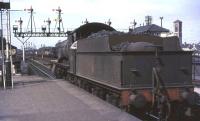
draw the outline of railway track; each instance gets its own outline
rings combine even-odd
[[[50,71],[52,70],[38,61],[34,60],[29,60],[28,62],[30,71],[32,71],[29,73],[35,74],[40,76],[45,77],[49,79],[56,79],[56,77],[52,71]]]

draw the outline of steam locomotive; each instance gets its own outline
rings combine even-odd
[[[183,121],[189,118],[190,119],[194,120],[199,112],[198,102],[199,96],[194,92],[194,88],[192,82],[192,52],[186,51],[182,51],[177,37],[168,37],[164,38],[157,36],[142,34],[125,33],[119,32],[110,26],[100,23],[87,23],[69,33],[68,39],[55,45],[59,64],[65,65],[65,69],[58,65],[55,69],[56,76],[64,76],[68,80],[82,88],[83,88],[109,102],[127,111],[138,115],[138,117],[143,117],[147,115],[154,118],[164,120],[168,120]]]

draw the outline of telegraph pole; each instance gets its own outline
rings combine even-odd
[[[162,23],[163,17],[160,17],[161,22],[161,26],[162,28]]]

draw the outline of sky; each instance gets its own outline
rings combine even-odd
[[[11,10],[22,10],[30,8],[31,6],[34,10],[34,18],[37,30],[39,30],[44,23],[44,20],[47,20],[49,17],[52,21],[51,27],[52,29],[55,27],[57,15],[53,9],[57,9],[59,6],[62,10],[62,17],[65,30],[72,30],[82,25],[86,18],[90,22],[100,22],[104,23],[110,19],[112,23],[111,26],[118,30],[123,31],[128,29],[134,19],[137,23],[137,26],[144,23],[145,16],[149,15],[153,17],[153,23],[159,25],[160,25],[160,17],[163,16],[163,27],[169,29],[173,32],[173,22],[178,19],[183,22],[183,42],[194,43],[200,42],[199,34],[200,30],[200,0],[10,0],[11,6]],[[27,28],[29,18],[30,14],[26,11],[11,11],[11,26],[19,24],[16,21],[21,17],[23,21],[23,29]],[[38,49],[41,45],[50,46],[54,46],[59,40],[63,40],[67,38],[30,38],[27,43],[32,43],[36,45]],[[14,37],[12,37],[12,43],[19,48],[21,47],[21,43]]]

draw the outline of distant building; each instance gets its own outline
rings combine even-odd
[[[168,29],[160,27],[160,26],[153,24],[148,24],[144,26],[137,27],[131,31],[133,32],[131,33],[140,34],[148,34],[152,35],[159,36],[163,33],[167,33],[170,31]]]
[[[180,42],[181,47],[182,45],[182,21],[178,20],[177,20],[175,21],[174,22],[174,35],[178,37]]]
[[[129,29],[130,32],[136,34],[147,34],[157,36],[161,36],[161,34],[166,33],[164,34],[169,33],[169,30],[160,26],[156,25],[157,24],[152,24],[153,22],[152,23],[153,19],[152,16],[145,16],[145,24],[146,22],[145,26],[143,23],[143,26],[136,27],[136,29],[134,26],[134,29]]]
[[[134,29],[129,28],[129,32],[133,33],[134,34],[147,34],[157,36],[163,37],[176,36],[179,38],[179,42],[181,47],[183,47],[182,38],[182,21],[178,20],[177,20],[173,22],[174,28],[173,32],[168,29],[162,27],[162,19],[161,22],[161,26],[154,24],[152,24],[152,20],[153,20],[151,16],[146,16],[145,18],[145,22],[146,24],[142,26],[140,24],[140,26],[135,28],[135,27],[134,25]]]

